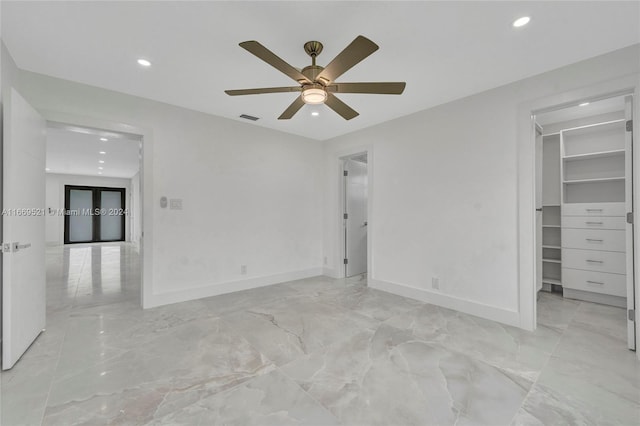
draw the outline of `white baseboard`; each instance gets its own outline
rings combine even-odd
[[[495,321],[520,328],[520,317],[518,312],[480,303],[457,297],[414,287],[402,284],[394,283],[373,279],[369,279],[368,282],[369,287],[390,293],[410,298],[435,305],[451,309],[468,314]]]
[[[240,280],[229,281],[182,289],[175,291],[156,294],[152,294],[149,303],[145,305],[145,309],[164,305],[209,297],[229,293],[277,284],[279,283],[318,276],[323,274],[323,268],[318,267],[304,270],[294,271],[267,276],[254,277]]]

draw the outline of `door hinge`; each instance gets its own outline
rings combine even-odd
[[[633,212],[628,212],[626,215],[626,222],[630,224],[633,224],[634,222],[633,216]]]
[[[343,216],[344,219],[348,219],[348,213],[344,213]]]
[[[347,265],[348,264],[348,260],[346,257],[344,260],[344,264]]]
[[[631,132],[633,128],[633,120],[630,120],[626,121],[626,131]]]
[[[629,309],[628,312],[628,317],[629,321],[635,322],[635,310],[633,309]]]
[[[348,171],[346,170],[343,171],[343,176],[348,176]]]
[[[10,253],[12,250],[12,244],[10,243],[4,243],[2,246],[2,252],[6,253]]]

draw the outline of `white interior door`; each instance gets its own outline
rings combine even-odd
[[[633,223],[626,222],[626,270],[627,292],[627,304],[628,312],[635,312],[634,267]],[[633,188],[632,184],[633,180],[633,154],[632,150],[633,134],[632,129],[628,128],[625,134],[626,163],[625,166],[625,200],[627,212],[634,212],[633,207]],[[629,349],[636,350],[636,345],[635,337],[636,335],[634,318],[628,314],[627,319],[628,343]],[[625,97],[625,116],[626,120],[632,120],[632,96]],[[638,217],[636,213],[634,216]]]
[[[543,269],[542,260],[543,256],[542,241],[542,227],[543,205],[542,199],[543,181],[543,144],[542,129],[536,122],[535,155],[535,206],[536,210],[535,214],[536,222],[536,291],[540,291],[542,288],[542,281]]]
[[[345,177],[345,203],[345,256],[346,258],[345,275],[349,277],[367,272],[367,203],[368,189],[367,164],[362,162],[349,159],[344,162]]]
[[[45,284],[45,156],[46,122],[28,102],[12,89],[4,103],[3,178],[3,241],[2,296],[2,370],[12,367],[37,337],[45,326],[46,305]]]

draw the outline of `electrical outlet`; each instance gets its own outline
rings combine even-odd
[[[247,273],[247,265],[241,265],[241,273],[242,275],[246,275]]]
[[[436,290],[439,290],[440,288],[439,278],[435,277],[432,277],[432,288]]]

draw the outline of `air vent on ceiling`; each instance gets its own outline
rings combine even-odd
[[[257,117],[252,116],[244,114],[242,114],[241,116],[240,114],[240,118],[247,119],[247,120],[256,121],[260,119]]]

